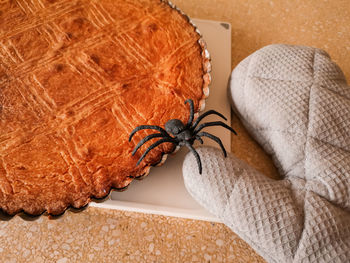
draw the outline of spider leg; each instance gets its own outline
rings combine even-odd
[[[214,110],[210,110],[206,112],[199,116],[192,126],[192,129],[193,131],[202,119],[209,115],[212,115],[213,114],[218,116],[224,119],[225,120],[227,120],[225,116],[218,112]]]
[[[200,141],[201,145],[202,144],[204,143],[200,136],[201,135],[196,135],[195,138]]]
[[[227,157],[227,154],[225,149],[222,143],[221,139],[209,133],[205,132],[201,132],[196,135],[197,136],[204,136],[209,138],[213,140],[219,144],[222,150],[225,157]]]
[[[197,151],[193,148],[191,144],[187,142],[185,142],[185,144],[189,150],[193,153],[196,159],[199,170],[199,174],[202,174],[202,166],[200,157]]]
[[[167,133],[165,129],[161,128],[160,126],[152,125],[143,125],[136,127],[130,134],[129,138],[129,142],[130,142],[132,138],[135,134],[136,133],[141,130],[146,129],[152,129],[160,131],[164,136],[165,137],[170,137],[171,139],[171,136]]]
[[[236,131],[226,124],[221,121],[218,121],[214,122],[210,122],[204,123],[198,126],[194,131],[194,135],[195,135],[201,130],[206,127],[215,126],[221,126],[227,129],[228,129],[236,135],[237,135]]]
[[[177,141],[172,138],[164,138],[159,140],[153,144],[148,148],[147,149],[142,155],[139,159],[136,165],[137,167],[140,163],[150,151],[159,145],[166,142],[170,142],[176,144],[177,144]]]
[[[141,146],[148,141],[154,138],[163,137],[165,136],[161,133],[154,133],[156,134],[151,134],[143,138],[136,146],[132,152],[132,155],[134,155]]]
[[[186,125],[186,127],[190,127],[194,118],[194,107],[193,100],[191,99],[187,99],[185,102],[185,104],[189,103],[190,107],[190,116],[188,121]]]

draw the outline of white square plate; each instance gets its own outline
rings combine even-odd
[[[183,160],[188,151],[183,148],[174,155],[170,154],[164,164],[159,167],[152,167],[149,175],[142,180],[135,180],[131,183],[126,191],[121,192],[113,191],[106,201],[100,203],[92,202],[90,206],[156,214],[203,220],[220,222],[217,218],[208,212],[197,203],[189,194],[185,188],[182,175],[182,166]],[[205,110],[214,109],[220,112],[230,120],[231,116],[230,106],[228,100],[226,92],[228,79],[231,72],[231,26],[227,23],[206,20],[192,19],[197,26],[207,43],[208,49],[211,55],[212,69],[212,82],[210,86],[210,94],[206,102]],[[221,138],[226,150],[230,153],[231,145],[230,132],[226,129],[221,127],[208,127],[205,130]],[[217,120],[218,116],[207,116],[202,122]],[[204,139],[204,144],[218,147],[218,145],[210,140]]]

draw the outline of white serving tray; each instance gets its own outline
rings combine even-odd
[[[115,209],[155,214],[210,221],[220,222],[220,220],[200,206],[189,194],[185,188],[182,175],[182,166],[183,160],[188,151],[184,148],[179,150],[176,154],[170,154],[164,164],[159,167],[152,167],[150,173],[142,181],[135,180],[131,183],[126,191],[120,192],[114,190],[104,202],[93,202],[89,205],[96,207]],[[227,23],[213,21],[194,19],[193,21],[199,29],[207,43],[208,49],[211,55],[212,63],[212,83],[210,86],[210,94],[206,102],[205,110],[214,109],[225,115],[229,121],[231,118],[231,113],[226,91],[229,76],[231,72],[231,26]],[[209,127],[204,130],[220,137],[227,151],[230,152],[231,148],[231,137],[230,133],[227,129],[220,127]],[[218,120],[218,116],[213,115],[205,118],[202,122]],[[210,140],[203,138],[206,145],[211,145],[217,147],[219,146]]]

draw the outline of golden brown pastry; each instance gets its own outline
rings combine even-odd
[[[61,214],[68,206],[81,207],[87,204],[91,197],[105,197],[112,188],[124,188],[136,177],[147,174],[151,165],[160,162],[163,153],[169,153],[174,147],[170,144],[164,144],[153,150],[139,166],[135,165],[141,154],[153,141],[148,142],[134,157],[130,154],[140,138],[155,131],[145,130],[136,134],[132,142],[128,142],[129,133],[138,125],[151,124],[163,126],[169,119],[178,118],[187,122],[189,110],[184,101],[189,98],[194,99],[196,112],[203,102],[209,81],[208,59],[204,56],[199,34],[185,16],[165,2],[157,0],[95,0],[58,0],[16,1],[4,0],[0,6],[0,208],[11,215],[23,211],[30,214],[40,214],[46,210],[49,214]]]

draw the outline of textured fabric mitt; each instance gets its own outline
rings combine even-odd
[[[273,180],[263,175],[232,155],[225,159],[220,150],[203,146],[197,149],[203,164],[203,173],[199,176],[196,161],[190,153],[186,156],[183,167],[183,173],[186,187],[194,198],[238,234],[269,262],[350,262],[350,89],[341,70],[324,51],[308,47],[280,45],[270,45],[254,53],[241,62],[232,73],[230,89],[233,107],[248,130],[272,157],[284,180]]]

